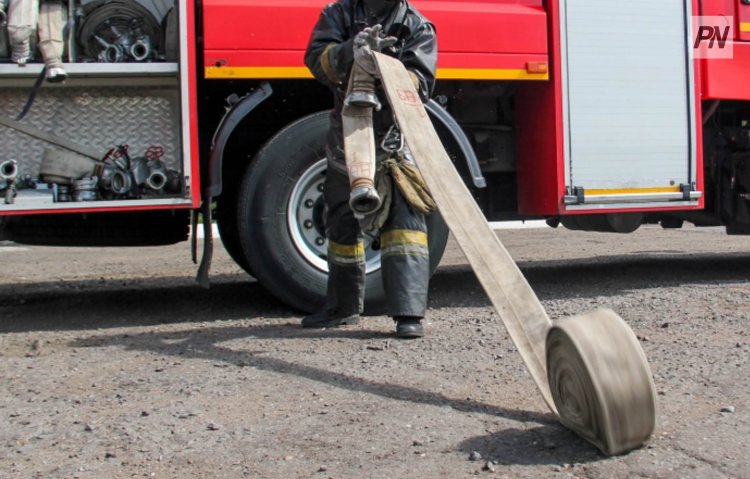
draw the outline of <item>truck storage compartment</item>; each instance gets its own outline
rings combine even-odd
[[[8,24],[0,36],[8,41],[0,52],[0,212],[35,212],[74,209],[112,209],[148,206],[190,204],[190,166],[183,127],[186,99],[181,92],[186,76],[181,67],[178,25],[180,12],[187,8],[184,0],[175,5],[175,0],[72,0],[56,4],[63,12],[51,15],[35,0],[12,0],[8,5]],[[19,25],[24,23],[30,34],[19,34]],[[25,14],[14,16],[13,8]]]
[[[700,130],[700,70],[692,53],[691,33],[693,12],[698,12],[695,0],[667,2],[603,2],[592,0],[560,0],[547,3],[552,43],[551,62],[551,83],[535,85],[522,84],[516,97],[516,126],[519,157],[518,176],[519,208],[522,213],[535,215],[627,213],[639,211],[664,211],[672,209],[700,209],[705,205]]]

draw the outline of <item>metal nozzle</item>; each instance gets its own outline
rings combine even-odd
[[[118,169],[113,172],[110,181],[110,187],[113,192],[117,194],[127,194],[131,189],[132,185],[132,181],[129,172]]]
[[[18,168],[16,160],[6,160],[0,164],[0,179],[8,181],[13,181],[17,178],[18,172]]]
[[[46,80],[53,83],[57,83],[62,82],[66,80],[68,76],[66,71],[61,67],[49,67],[46,71]]]
[[[345,105],[363,108],[373,108],[378,111],[383,107],[374,92],[368,91],[361,91],[353,90],[347,97],[345,100]]]
[[[146,186],[151,189],[156,191],[160,191],[164,188],[167,183],[168,179],[166,173],[157,169],[156,171],[152,171],[146,181]]]
[[[129,52],[135,61],[141,62],[147,60],[151,56],[152,50],[150,43],[143,40],[139,40],[130,46]]]
[[[349,93],[345,100],[345,105],[364,108],[373,108],[379,112],[382,106],[376,95],[375,79],[361,67],[355,63],[350,81]]]
[[[363,217],[376,211],[380,208],[382,201],[376,189],[372,186],[362,186],[354,188],[351,192],[349,204],[356,217]]]

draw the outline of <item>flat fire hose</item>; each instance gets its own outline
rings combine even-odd
[[[439,210],[498,313],[547,405],[562,423],[608,455],[624,453],[645,443],[654,431],[656,411],[655,390],[651,374],[644,352],[629,326],[612,311],[601,309],[553,324],[523,275],[486,220],[448,157],[406,70],[399,60],[374,52],[381,79],[396,121],[434,198]]]

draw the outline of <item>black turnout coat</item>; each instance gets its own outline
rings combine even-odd
[[[368,18],[362,0],[339,0],[325,6],[312,32],[305,55],[305,62],[317,80],[331,88],[334,94],[334,108],[331,114],[331,127],[328,140],[329,158],[334,168],[342,169],[344,160],[341,115],[349,77],[353,63],[353,38],[366,27],[381,24],[386,35],[395,37],[399,40],[393,47],[385,49],[382,53],[398,58],[414,78],[423,101],[429,98],[434,88],[437,57],[437,40],[434,26],[405,0],[400,1],[391,12],[380,18]],[[378,89],[378,95],[384,107],[380,112],[375,112],[373,121],[377,142],[393,122],[391,111],[388,107],[382,89]]]

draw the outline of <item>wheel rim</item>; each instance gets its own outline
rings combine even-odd
[[[314,163],[302,173],[293,188],[287,209],[287,224],[292,241],[296,249],[302,258],[318,270],[327,273],[327,249],[328,243],[325,236],[324,215],[324,204],[322,194],[325,177],[327,160],[323,158]],[[365,235],[366,270],[367,274],[377,271],[381,268],[380,253],[372,248],[373,236]]]

